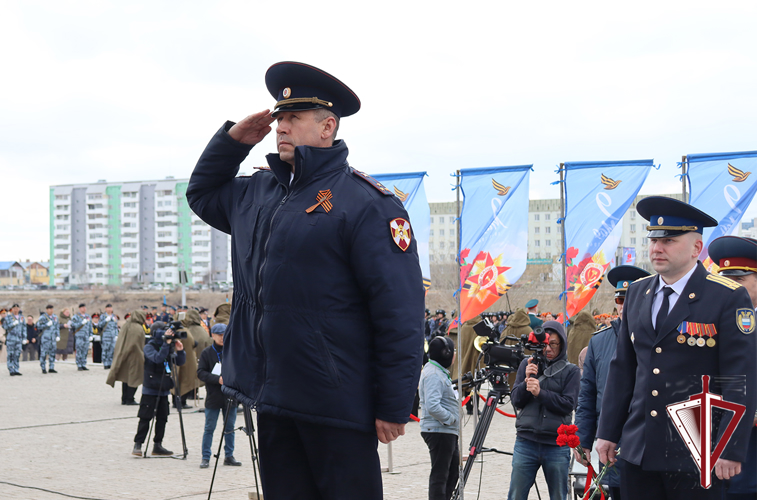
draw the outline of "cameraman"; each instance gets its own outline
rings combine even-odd
[[[152,417],[156,416],[154,443],[151,455],[158,456],[170,456],[174,453],[162,447],[162,442],[169,412],[168,396],[174,385],[169,357],[176,356],[173,362],[175,366],[182,366],[186,360],[183,344],[177,339],[172,338],[174,333],[165,322],[154,322],[150,328],[151,338],[144,348],[144,376],[141,401],[138,414],[139,420],[137,432],[134,439],[135,444],[132,454],[138,456],[142,454],[141,446],[147,435]]]
[[[553,320],[542,324],[549,341],[544,348],[542,363],[537,363],[531,358],[524,359],[519,366],[515,383],[511,395],[512,404],[518,411],[516,422],[516,441],[513,454],[511,479],[508,500],[526,500],[539,467],[543,467],[551,500],[563,500],[567,499],[570,449],[556,445],[557,429],[561,424],[571,425],[571,415],[576,405],[580,384],[579,368],[566,360],[566,336],[561,324]]]

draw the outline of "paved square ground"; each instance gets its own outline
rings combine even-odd
[[[120,405],[120,383],[113,389],[104,383],[108,372],[98,364],[89,363],[90,371],[79,372],[70,360],[55,364],[58,374],[42,374],[38,362],[21,362],[22,377],[9,377],[4,362],[0,368],[0,499],[61,500],[68,498],[153,500],[185,499],[196,500],[207,498],[213,469],[199,470],[201,440],[204,426],[203,400],[196,402],[201,406],[183,413],[189,453],[186,460],[166,458],[142,459],[131,455],[137,423],[137,407]],[[393,472],[383,472],[384,497],[388,499],[426,499],[430,462],[427,449],[420,435],[418,424],[410,422],[405,435],[392,444]],[[506,499],[509,484],[511,456],[486,453],[482,464],[476,463],[469,478],[465,499]],[[243,432],[237,431],[235,457],[244,463],[242,467],[225,467],[219,464],[212,498],[218,500],[244,500],[255,487],[248,441]],[[486,446],[511,451],[515,440],[514,419],[496,414],[486,439]],[[182,451],[178,414],[172,408],[163,445],[175,452]],[[464,431],[465,454],[474,428],[472,419],[468,418]],[[380,444],[379,451],[383,466],[388,467],[388,447]],[[537,483],[543,499],[549,498],[540,472]],[[219,418],[213,449],[215,454],[221,426]],[[483,479],[479,493],[479,480],[483,465]],[[530,499],[537,499],[536,490],[532,489]],[[244,423],[240,415],[236,423],[240,426]],[[513,412],[508,404],[505,411]]]

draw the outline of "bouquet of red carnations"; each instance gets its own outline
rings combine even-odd
[[[560,425],[557,430],[558,436],[555,443],[560,446],[567,446],[578,451],[583,461],[587,463],[587,475],[586,484],[584,492],[583,500],[593,500],[595,493],[599,491],[601,500],[605,500],[605,492],[600,482],[609,467],[607,463],[597,477],[591,463],[590,457],[587,457],[583,448],[580,444],[580,439],[576,434],[578,430],[578,426],[574,425]],[[595,489],[589,497],[589,491],[592,484],[595,486]]]

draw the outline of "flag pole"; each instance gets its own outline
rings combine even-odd
[[[562,224],[562,232],[561,230],[563,251],[562,264],[562,289],[563,321],[563,325],[567,324],[567,294],[565,293],[567,289],[567,281],[566,276],[567,266],[566,227],[565,192],[565,186],[564,163],[560,163],[559,171],[560,175],[560,200]]]
[[[458,291],[457,296],[457,313],[458,325],[457,360],[458,400],[457,407],[459,412],[458,424],[458,428],[459,470],[459,492],[458,499],[464,500],[464,493],[465,483],[462,460],[464,447],[463,446],[462,391],[462,334],[462,318],[461,303],[462,283],[460,282],[461,268],[461,262],[460,258],[461,252],[461,205],[460,201],[461,187],[461,172],[458,168],[456,172],[456,188],[457,234],[457,255],[456,260],[458,265],[457,274]],[[474,407],[478,406],[474,402]]]
[[[681,175],[682,183],[682,194],[683,198],[682,200],[684,203],[688,203],[687,194],[686,182],[687,166],[687,157],[685,154],[682,158],[682,177]]]

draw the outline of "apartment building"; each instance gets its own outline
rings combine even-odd
[[[208,226],[189,209],[186,199],[187,179],[175,179],[169,177],[163,180],[116,183],[101,181],[90,184],[62,185],[50,187],[50,255],[49,272],[51,285],[119,285],[159,283],[172,286],[180,283],[179,272],[186,272],[188,284],[205,284],[231,281],[230,236]]]

